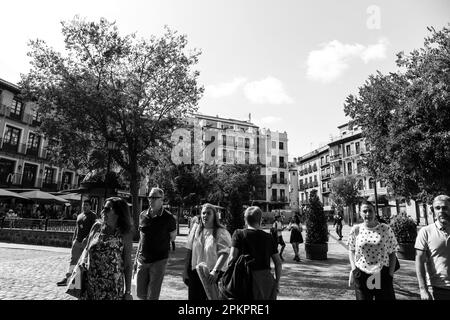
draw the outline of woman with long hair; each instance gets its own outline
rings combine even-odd
[[[185,262],[185,269],[183,275],[183,282],[188,285],[188,300],[207,300],[207,294],[200,278],[199,271],[196,267],[200,264],[205,264],[209,272],[207,276],[207,281],[212,287],[216,284],[226,268],[226,263],[229,255],[231,244],[231,236],[224,226],[220,222],[220,217],[216,207],[208,203],[202,206],[199,222],[193,225],[187,240],[186,247],[188,250]]]
[[[121,198],[117,197],[112,197],[107,199],[101,212],[102,219],[97,221],[92,227],[89,236],[85,254],[81,257],[85,260],[84,266],[87,270],[85,279],[83,280],[84,288],[82,293],[80,299],[85,300],[132,300],[131,291],[132,263],[131,258],[133,226],[132,220],[127,202]]]
[[[300,219],[298,215],[295,215],[292,219],[292,220],[289,224],[288,228],[291,232],[290,238],[290,242],[293,248],[294,252],[294,261],[300,262],[299,251],[299,243],[303,243],[302,230]]]

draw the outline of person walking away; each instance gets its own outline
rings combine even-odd
[[[440,195],[434,198],[432,205],[432,210],[436,217],[436,221],[432,224],[421,228],[418,233],[415,244],[416,254],[415,264],[420,294],[422,300],[450,300],[450,270],[449,266],[450,260],[450,248],[449,244],[450,226],[450,197],[446,195]]]
[[[282,265],[280,257],[277,251],[277,243],[273,240],[272,236],[261,229],[261,223],[262,211],[258,206],[253,206],[246,209],[244,216],[244,220],[246,225],[246,229],[239,229],[234,232],[232,238],[232,246],[230,254],[230,262],[242,255],[250,255],[254,260],[251,272],[252,300],[276,300],[279,290],[279,286],[282,270]],[[271,259],[275,268],[275,280],[271,272],[270,263]]]
[[[82,265],[86,270],[86,276],[83,280],[83,290],[80,296],[80,300],[132,300],[131,291],[132,263],[131,254],[132,250],[133,228],[132,218],[129,211],[128,203],[120,197],[112,197],[105,200],[105,204],[101,212],[102,219],[97,221],[92,228],[87,243],[86,251],[81,258],[87,261]]]
[[[207,300],[207,294],[206,289],[211,289],[204,286],[200,278],[200,270],[196,268],[199,264],[204,263],[209,271],[207,278],[207,282],[214,288],[227,266],[226,263],[229,256],[231,244],[231,236],[224,226],[220,222],[220,217],[216,207],[207,203],[202,206],[201,214],[199,222],[194,225],[188,237],[186,246],[187,252],[183,277],[184,283],[188,285],[188,300],[194,301]],[[218,299],[218,292],[215,292],[215,295]]]
[[[349,277],[349,285],[354,287],[357,300],[395,300],[395,294],[393,286],[393,278],[397,261],[396,252],[398,249],[398,244],[394,234],[390,226],[377,221],[375,211],[373,205],[366,201],[361,204],[360,213],[363,222],[352,227],[348,240],[349,254],[351,269]]]
[[[140,213],[139,224],[140,238],[133,269],[136,274],[136,286],[137,298],[141,300],[158,300],[160,295],[161,287],[164,277],[170,249],[170,243],[176,239],[176,221],[170,212],[163,208],[164,191],[159,188],[152,188],[148,197],[150,205],[148,209]]]
[[[65,286],[67,283],[67,279],[69,278],[83,251],[86,246],[87,240],[89,233],[97,218],[97,216],[91,209],[91,201],[87,199],[83,201],[82,211],[77,217],[75,230],[72,239],[72,243],[70,261],[69,267],[65,276],[61,281],[57,282],[57,286]]]
[[[300,262],[299,251],[299,244],[304,242],[303,241],[302,232],[302,228],[300,222],[300,218],[296,215],[295,215],[289,225],[287,229],[291,231],[290,238],[290,242],[293,248],[294,252],[294,261]]]
[[[339,240],[342,240],[343,236],[342,235],[342,231],[343,225],[342,223],[343,217],[340,211],[334,215],[334,224],[337,235],[339,238]]]
[[[280,245],[281,245],[280,254],[279,252],[280,258],[283,262],[284,260],[284,258],[282,256],[285,247],[285,243],[282,236],[282,232],[285,228],[285,227],[281,221],[281,215],[277,214],[275,216],[275,221],[273,224],[273,226],[277,232],[277,246]]]

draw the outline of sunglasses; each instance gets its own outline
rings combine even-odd
[[[107,213],[111,211],[113,209],[110,207],[105,206],[101,209],[106,213]]]

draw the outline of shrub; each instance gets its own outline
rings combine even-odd
[[[397,239],[398,243],[414,243],[416,239],[417,233],[417,227],[416,223],[412,218],[402,215],[398,215],[391,219],[390,225]]]
[[[324,212],[322,203],[320,201],[317,195],[317,191],[312,191],[310,195],[308,207],[306,211],[306,243],[311,244],[320,244],[327,243],[328,239],[328,231],[327,218]]]

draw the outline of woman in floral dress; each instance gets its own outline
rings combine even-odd
[[[132,265],[131,259],[132,241],[132,221],[126,201],[117,197],[107,199],[102,211],[102,219],[94,224],[90,233],[87,246],[87,251],[84,258],[85,260],[86,276],[83,280],[84,289],[81,295],[80,299],[85,300],[111,300],[132,299],[131,293],[131,287]]]

